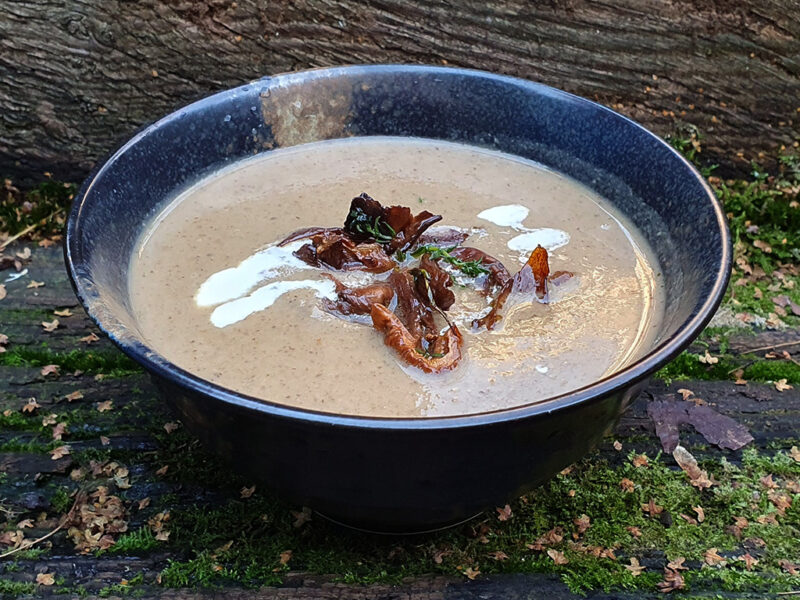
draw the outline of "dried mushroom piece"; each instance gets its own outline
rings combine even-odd
[[[419,340],[412,335],[396,315],[386,307],[380,304],[374,304],[370,310],[374,328],[383,333],[385,344],[393,348],[406,363],[416,367],[428,373],[437,373],[452,369],[456,366],[461,358],[461,347],[463,343],[463,338],[456,326],[450,326],[445,333],[436,337],[424,348],[419,348],[418,344]]]
[[[395,294],[391,285],[385,282],[381,282],[357,288],[351,288],[346,286],[331,276],[335,284],[338,297],[336,301],[323,299],[323,305],[327,310],[344,315],[370,315],[372,304],[379,304],[389,306]]]
[[[484,285],[484,290],[488,291],[493,285],[504,286],[512,277],[501,261],[481,250],[471,247],[458,247],[453,249],[449,252],[451,256],[462,261],[467,263],[476,262],[489,272]]]
[[[296,257],[313,266],[324,265],[337,270],[360,270],[376,273],[381,273],[392,269],[396,263],[390,258],[379,244],[373,243],[367,243],[357,244],[340,230],[327,230],[312,236],[312,242],[303,246],[294,253]]]
[[[428,299],[439,308],[444,311],[448,310],[455,302],[455,294],[449,289],[452,284],[452,279],[449,274],[442,269],[439,264],[426,255],[420,260],[419,267],[412,272],[415,278],[415,286],[418,293],[423,299]]]

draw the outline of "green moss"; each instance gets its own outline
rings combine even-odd
[[[57,364],[65,373],[78,370],[88,373],[102,373],[107,376],[123,376],[143,372],[137,364],[120,352],[112,350],[104,351],[91,351],[75,350],[68,352],[56,352],[43,348],[32,348],[12,346],[8,351],[0,355],[0,366],[11,366],[40,367],[51,364]]]
[[[34,594],[36,586],[32,583],[17,582],[4,579],[0,579],[0,595],[5,598],[15,598],[19,596]]]
[[[69,490],[63,487],[58,487],[50,498],[50,503],[54,511],[58,513],[65,513],[71,507],[73,502],[70,496]]]
[[[142,527],[138,529],[127,533],[118,538],[116,543],[107,551],[112,554],[118,554],[135,555],[143,552],[147,552],[156,548],[160,545],[148,527]]]
[[[742,369],[744,379],[755,382],[772,382],[781,379],[785,379],[790,383],[800,383],[800,365],[791,361],[775,360],[767,360],[749,355],[734,357],[727,355],[716,355],[718,362],[711,365],[700,362],[700,356],[689,352],[683,352],[670,363],[657,372],[654,376],[667,382],[693,379],[698,380],[729,380],[733,378],[732,373],[738,369]]]
[[[36,225],[35,237],[43,237],[63,232],[63,219],[70,205],[76,189],[74,185],[53,181],[45,181],[34,188],[24,193],[12,187],[6,187],[0,194],[0,230],[13,235],[33,225]]]

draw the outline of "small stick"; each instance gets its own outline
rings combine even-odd
[[[6,240],[0,244],[0,251],[5,250],[11,243],[24,236],[45,223],[50,219],[63,211],[63,208],[60,208],[38,222],[31,225]]]
[[[28,549],[52,536],[64,527],[71,519],[76,508],[78,507],[79,503],[86,499],[86,495],[81,493],[77,495],[73,504],[69,511],[64,516],[56,527],[51,531],[43,536],[32,541],[27,544],[23,543],[18,547],[4,553],[0,555],[0,559],[2,559],[12,555],[22,550]]]
[[[753,353],[768,350],[772,350],[784,347],[792,346],[796,345],[800,345],[800,338],[798,340],[771,345],[761,347],[747,350],[747,352]]]

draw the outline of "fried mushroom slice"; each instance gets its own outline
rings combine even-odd
[[[420,261],[419,267],[412,272],[415,280],[415,288],[418,294],[425,300],[429,300],[439,308],[444,311],[448,310],[455,302],[455,294],[449,289],[452,285],[452,279],[448,273],[441,268],[437,262],[431,259],[429,255],[424,255]]]
[[[450,255],[465,262],[472,261],[478,261],[481,266],[489,270],[484,286],[484,291],[488,292],[493,285],[504,286],[512,277],[501,261],[483,251],[473,247],[464,246],[455,248],[449,251]]]
[[[330,312],[334,312],[344,315],[369,315],[373,304],[380,304],[388,307],[394,297],[395,293],[391,285],[385,282],[380,282],[357,288],[349,288],[331,276],[335,284],[338,297],[336,301],[324,299],[323,306]]]
[[[296,257],[313,266],[323,265],[338,270],[360,270],[376,273],[380,273],[390,270],[395,266],[395,262],[388,256],[380,245],[375,243],[357,244],[340,230],[327,230],[313,236],[310,244],[304,245],[294,253]]]
[[[418,347],[419,339],[412,335],[396,315],[383,304],[373,304],[371,308],[371,316],[374,328],[383,333],[385,344],[394,349],[405,363],[417,367],[427,373],[437,373],[452,369],[456,366],[461,358],[461,347],[463,343],[463,338],[456,326],[450,326],[445,333],[436,337],[424,350]]]

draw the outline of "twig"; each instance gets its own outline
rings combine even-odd
[[[800,590],[796,591],[780,592],[776,593],[777,596],[785,596],[796,595],[800,595]]]
[[[74,512],[81,502],[82,503],[86,498],[85,493],[79,493],[68,513],[64,515],[58,525],[51,531],[43,536],[28,543],[22,543],[17,547],[0,555],[0,559],[2,559],[12,555],[22,550],[28,549],[52,536],[64,527],[67,523],[71,521]]]
[[[798,340],[771,345],[769,345],[753,349],[748,349],[747,352],[752,353],[759,352],[767,350],[772,350],[784,347],[792,346],[796,345],[800,345],[800,339],[796,339]]]
[[[0,244],[0,251],[4,250],[13,242],[29,233],[45,223],[53,217],[62,212],[63,212],[64,208],[59,208],[46,217],[35,223],[27,227],[13,236],[9,238]]]

